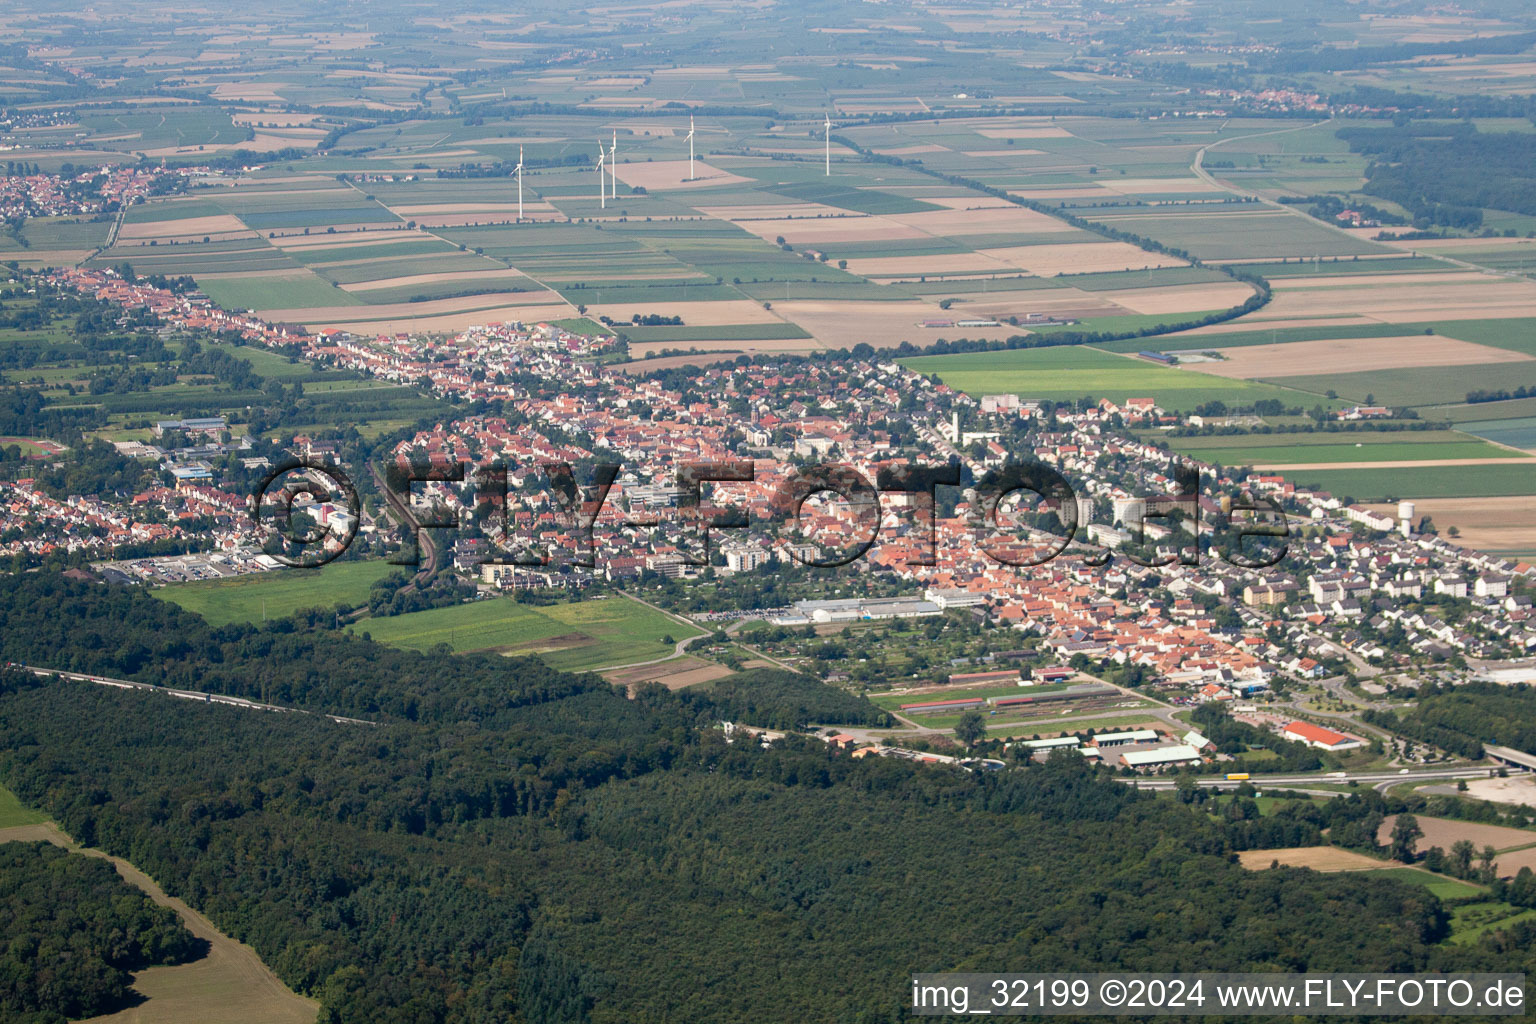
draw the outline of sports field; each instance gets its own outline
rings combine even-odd
[[[658,659],[672,655],[675,646],[661,642],[667,635],[678,641],[701,632],[636,602],[614,597],[541,607],[517,603],[507,598],[498,597],[467,604],[362,621],[347,628],[353,633],[370,635],[375,641],[424,652],[444,643],[454,652],[491,651],[511,655],[537,655],[553,667],[571,672]]]
[[[285,617],[304,608],[329,608],[339,604],[360,605],[367,602],[372,584],[392,572],[408,571],[381,561],[334,562],[318,570],[286,569],[214,580],[174,584],[152,591],[155,595],[202,616],[215,626],[239,622],[257,622]]]

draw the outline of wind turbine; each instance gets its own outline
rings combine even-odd
[[[694,138],[695,132],[693,115],[690,115],[690,126],[687,138],[689,145],[690,156],[689,160],[690,164],[689,179],[690,181],[695,178],[694,167]]]
[[[825,174],[830,177],[830,130],[832,126],[829,115],[824,113],[825,151]]]
[[[605,173],[605,160],[606,154],[600,140],[598,142],[598,150],[597,171],[599,175],[599,188],[600,208],[605,210],[607,195]]]
[[[518,191],[518,222],[520,223],[523,219],[523,172],[524,168],[523,147],[520,145],[519,156],[519,160],[513,171],[517,175]]]
[[[609,169],[611,185],[611,197],[616,200],[617,196],[617,182],[616,169],[617,165],[616,154],[616,128],[613,133],[609,154]]]

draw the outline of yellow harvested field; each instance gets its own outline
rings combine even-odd
[[[562,303],[554,303],[550,298],[555,292],[545,291],[534,293],[510,293],[504,296],[492,295],[464,296],[412,303],[381,304],[368,306],[350,305],[331,307],[276,309],[260,311],[266,320],[279,322],[306,322],[330,319],[360,320],[369,319],[409,319],[500,307],[508,308],[557,304],[570,309]],[[499,318],[491,318],[481,322],[493,322]]]
[[[743,351],[738,347],[733,348],[721,348],[702,355],[671,356],[652,358],[641,358],[625,363],[614,364],[614,370],[631,375],[642,375],[659,369],[673,369],[685,366],[701,366],[730,361]],[[695,348],[697,343],[688,343],[688,348]],[[631,351],[637,353],[641,350],[632,346]]]
[[[1012,205],[1002,206],[973,201],[971,207],[904,214],[887,214],[882,218],[936,236],[961,236],[969,234],[1038,233],[1068,233],[1077,231],[1072,225],[1043,213]]]
[[[220,100],[238,100],[250,102],[260,102],[281,103],[286,101],[275,90],[289,83],[225,82],[219,84],[213,89],[212,96]]]
[[[848,260],[848,271],[869,278],[888,278],[899,277],[915,279],[921,275],[969,272],[984,275],[1002,273],[1013,275],[1021,268],[980,252],[961,253],[914,256],[902,256],[854,258]]]
[[[919,301],[856,301],[793,300],[773,303],[773,310],[810,333],[828,348],[850,348],[862,342],[880,348],[893,348],[906,339],[916,344],[928,344],[946,334],[954,335],[954,328],[924,328],[917,325],[922,321],[951,316],[940,311],[936,304]],[[966,336],[974,338],[1003,339],[1018,332],[1018,328],[1004,324],[994,328],[965,328]]]
[[[1482,551],[1501,551],[1536,550],[1536,503],[1527,496],[1502,497],[1435,498],[1415,499],[1415,516],[1430,516],[1443,538],[1451,543]],[[1395,516],[1397,507],[1393,504],[1370,506]],[[1452,538],[1445,532],[1453,525],[1460,531],[1460,537]]]
[[[1007,194],[1025,199],[1092,198],[1104,197],[1107,189],[1098,185],[1064,188],[1010,189]]]
[[[1395,337],[1335,339],[1213,349],[1225,357],[1224,361],[1198,364],[1200,372],[1233,378],[1258,379],[1391,369],[1529,362],[1533,357],[1516,351],[1460,341],[1437,335],[1416,334]]]
[[[948,195],[934,195],[926,194],[929,188],[948,191],[951,187],[943,184],[932,186],[912,186],[909,191],[923,190],[922,200],[928,203],[958,210],[985,209],[1020,209],[1014,205],[1000,199],[972,194]]]
[[[1037,126],[993,128],[978,128],[976,132],[984,137],[993,139],[1046,138],[1061,138],[1070,137],[1070,133],[1065,129],[1059,126],[1047,125]]]
[[[1002,319],[1012,316],[1024,317],[1031,313],[1047,313],[1070,318],[1085,319],[1090,317],[1124,315],[1123,309],[1104,300],[1102,295],[1064,288],[1058,289],[1025,291],[1012,293],[1002,292],[982,297],[970,296],[950,310],[948,315],[962,318],[979,317]]]
[[[231,120],[235,124],[246,126],[255,126],[259,125],[285,127],[305,126],[317,119],[321,115],[310,113],[293,113],[277,111],[258,111],[232,114]]]
[[[796,339],[771,339],[751,340],[727,339],[660,342],[631,342],[629,351],[639,359],[644,359],[665,351],[676,351],[719,354],[731,358],[740,353],[755,354],[805,353],[823,350],[826,346],[812,337]],[[669,363],[673,357],[662,357],[658,360],[647,362],[648,366],[657,367]],[[675,365],[686,365],[699,360],[683,358]],[[623,369],[630,371],[629,363]]]
[[[630,187],[643,187],[650,191],[717,187],[721,185],[749,183],[753,180],[717,168],[700,159],[694,162],[693,178],[689,181],[689,160],[642,162],[619,162],[616,176]]]
[[[1376,274],[1362,273],[1349,275],[1289,278],[1282,278],[1272,282],[1272,287],[1275,292],[1320,289],[1339,287],[1388,287],[1404,285],[1404,277],[1398,274]],[[1474,271],[1457,270],[1453,271],[1416,273],[1411,276],[1412,284],[1417,287],[1427,283],[1458,283],[1479,285],[1493,283],[1493,279],[1488,275]]]
[[[1099,297],[1139,314],[1156,314],[1194,312],[1229,308],[1245,302],[1253,293],[1253,289],[1244,283],[1232,281],[1215,283],[1112,290],[1097,293]]]
[[[419,214],[431,215],[436,214],[480,213],[509,213],[516,214],[518,207],[515,197],[515,184],[510,189],[512,196],[511,201],[470,203],[429,203],[395,206],[388,207],[397,215],[409,217]],[[524,205],[525,210],[534,204],[525,200]]]
[[[918,143],[893,147],[873,147],[873,151],[882,155],[899,156],[906,156],[930,153],[949,152],[948,148],[942,145]]]
[[[233,215],[220,215],[122,224],[118,237],[122,240],[179,238],[227,233],[254,234],[245,224]]]
[[[1185,261],[1168,255],[1149,252],[1124,242],[1083,242],[1012,247],[979,250],[984,253],[1010,263],[1039,276],[1053,276],[1064,273],[1085,273],[1185,266]]]
[[[1357,326],[1364,323],[1376,321],[1354,316],[1346,316],[1315,318],[1275,318],[1263,316],[1262,309],[1258,314],[1165,336],[1165,339],[1180,340],[1184,339],[1203,340],[1205,336],[1259,330],[1322,327]]]
[[[1281,866],[1310,868],[1322,872],[1335,872],[1380,869],[1401,866],[1398,862],[1382,860],[1342,848],[1327,846],[1316,846],[1242,851],[1237,854],[1242,867],[1252,870],[1266,870],[1277,860]]]
[[[362,335],[410,332],[421,334],[455,334],[471,327],[515,321],[533,323],[572,318],[576,316],[574,308],[567,305],[523,305],[503,304],[475,311],[434,314],[424,310],[416,316],[398,315],[382,319],[365,318],[385,306],[350,306],[328,311],[344,315],[330,316],[316,316],[327,311],[295,310],[292,322],[298,322],[313,330],[330,327]],[[494,301],[498,296],[476,296],[483,301]],[[430,307],[432,302],[409,304],[415,307]]]
[[[487,213],[482,211],[471,211],[455,213],[426,213],[414,215],[402,214],[422,226],[428,228],[473,225],[510,225],[517,221],[515,205],[512,212]],[[562,221],[566,219],[564,214],[550,205],[529,203],[525,205],[523,220],[527,222],[545,222]]]
[[[315,236],[295,235],[272,239],[272,244],[283,250],[336,249],[357,246],[368,246],[397,243],[417,242],[436,238],[422,231],[401,226],[349,232],[344,235],[331,236],[327,235]]]
[[[1115,191],[1131,194],[1158,193],[1205,193],[1222,191],[1193,176],[1177,178],[1121,178],[1106,182],[1105,187]]]
[[[128,861],[79,845],[50,823],[0,830],[0,842],[13,841],[49,842],[76,854],[108,860],[126,882],[147,894],[153,902],[175,912],[189,932],[210,944],[207,956],[187,964],[153,967],[132,974],[132,988],[144,998],[144,1002],[112,1014],[89,1018],[86,1024],[315,1024],[320,1005],[289,990],[249,947],[218,930],[211,921],[179,899],[167,895],[156,882]]]
[[[849,212],[838,208],[816,203],[786,202],[779,204],[765,204],[730,206],[694,206],[698,211],[711,218],[736,222],[747,220],[772,220],[794,218],[850,217]]]
[[[649,302],[641,312],[655,312],[661,315],[682,317],[686,326],[717,326],[747,324],[782,323],[783,317],[775,314],[780,309],[776,302],[773,311],[765,310],[760,303],[747,299],[695,301]],[[637,310],[633,303],[625,304],[591,303],[588,308],[591,316],[606,315],[618,321],[628,321]],[[674,342],[673,348],[683,343]]]
[[[1391,324],[1449,319],[1498,319],[1528,316],[1536,306],[1536,282],[1480,277],[1479,281],[1420,285],[1405,279],[1418,275],[1399,275],[1396,284],[1279,290],[1264,311],[1269,317],[1278,319],[1338,315],[1369,316]]]
[[[1486,844],[1502,850],[1536,844],[1536,831],[1417,815],[1417,821],[1424,834],[1417,844],[1417,850],[1423,851],[1437,845],[1447,852],[1455,842],[1463,839],[1471,841],[1480,851]],[[1391,815],[1386,817],[1378,828],[1377,842],[1386,845],[1398,816]]]
[[[80,263],[92,256],[96,250],[49,250],[27,249],[22,251],[7,253],[7,259],[17,261],[19,265],[30,267],[50,266],[54,267],[68,266]]]
[[[393,278],[388,278],[340,285],[341,289],[350,292],[365,291],[453,280],[462,282],[467,287],[477,287],[487,284],[499,284],[513,282],[533,284],[519,271],[508,269],[490,269],[483,271],[468,271],[413,275]]]
[[[900,224],[889,218],[854,214],[818,218],[788,218],[738,221],[742,228],[770,242],[782,235],[790,245],[798,246],[845,242],[875,242],[927,238],[927,234],[919,229]]]

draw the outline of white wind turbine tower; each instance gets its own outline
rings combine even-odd
[[[694,118],[690,114],[690,127],[687,136],[687,140],[689,143],[690,156],[689,161],[690,165],[689,178],[690,181],[695,178],[694,167],[694,137],[695,133],[694,122]]]
[[[825,174],[830,177],[830,131],[832,124],[828,114],[824,114],[825,152]]]
[[[598,150],[597,171],[599,175],[599,188],[600,208],[605,210],[607,196],[605,172],[605,162],[606,154],[599,139]]]
[[[520,145],[519,160],[513,171],[517,175],[518,191],[518,223],[522,222],[523,218],[523,172],[524,168],[523,147]]]
[[[611,191],[610,196],[616,200],[617,196],[617,181],[616,170],[617,166],[616,153],[616,128],[613,133],[609,154],[609,170],[611,185]]]

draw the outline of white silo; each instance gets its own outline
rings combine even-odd
[[[1411,501],[1404,501],[1398,502],[1398,517],[1402,534],[1406,537],[1410,535],[1412,528],[1412,520],[1415,513],[1415,504]]]

